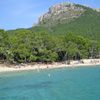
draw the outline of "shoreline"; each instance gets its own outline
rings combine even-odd
[[[38,64],[38,63],[33,65],[31,64],[27,64],[13,65],[9,65],[9,66],[4,64],[0,64],[0,73],[3,72],[7,72],[20,71],[35,70],[40,71],[38,70],[44,69],[48,69],[61,68],[65,68],[69,67],[70,68],[74,68],[83,66],[83,67],[87,66],[91,66],[100,65],[100,59],[84,59],[82,60],[84,63],[77,61],[71,61],[69,66],[66,62],[57,62],[50,64]]]

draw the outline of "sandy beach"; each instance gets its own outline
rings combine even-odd
[[[75,61],[71,61],[69,66],[67,63],[68,62],[63,62],[59,63],[57,62],[50,64],[38,64],[38,63],[33,65],[31,64],[26,64],[14,65],[10,65],[0,64],[0,72],[5,72],[14,71],[18,71],[31,70],[35,70],[39,71],[41,69],[57,68],[70,67],[75,68],[76,67],[83,66],[87,66],[100,65],[100,59],[82,59],[84,60],[80,60],[83,62]]]

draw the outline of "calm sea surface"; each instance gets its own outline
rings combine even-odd
[[[0,73],[0,100],[100,100],[100,66],[95,66],[97,67],[84,67],[70,68],[54,69],[44,70],[40,70],[40,72],[36,71],[28,71],[16,72],[12,72]]]

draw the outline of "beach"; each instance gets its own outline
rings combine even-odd
[[[70,67],[74,68],[77,67],[81,66],[79,67],[83,66],[87,66],[100,65],[100,59],[84,59],[80,61],[70,61],[70,64],[67,64],[67,60],[66,62],[57,62],[50,64],[41,64],[43,63],[39,64],[40,63],[32,64],[26,64],[12,65],[0,64],[0,72],[5,72],[14,71],[18,71],[31,70],[35,70],[39,71],[41,69],[46,69],[57,68]]]

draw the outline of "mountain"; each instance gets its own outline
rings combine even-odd
[[[71,3],[61,3],[56,5],[55,5],[49,8],[49,11],[43,15],[39,18],[39,22],[37,26],[32,28],[32,30],[34,30],[38,31],[43,29],[43,31],[46,30],[48,30],[48,32],[56,34],[62,34],[69,33],[73,33],[77,35],[78,34],[91,39],[99,40],[100,38],[100,13],[97,9],[93,9],[82,5]]]
[[[62,3],[53,6],[49,8],[49,11],[40,17],[38,25],[32,27],[27,29],[22,28],[20,29],[4,31],[6,30],[0,30],[0,61],[18,64],[19,63],[31,63],[36,62],[49,63],[57,61],[76,60],[91,58],[100,58],[100,12],[95,9],[76,4],[68,3]]]
[[[51,7],[50,7],[48,12],[43,15],[39,18],[39,24],[42,25],[49,26],[53,25],[53,26],[60,23],[69,22],[75,18],[77,18],[82,15],[83,12],[84,14],[85,9],[83,9],[83,8],[72,3],[62,3],[60,4],[55,5]]]

